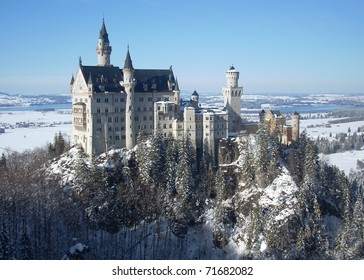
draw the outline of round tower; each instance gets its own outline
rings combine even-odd
[[[238,86],[239,73],[232,65],[226,73],[226,78],[227,86],[222,89],[224,98],[224,105],[229,115],[229,121],[228,128],[229,126],[229,132],[237,133],[236,132],[240,131],[241,127],[241,97],[243,92],[243,88]]]
[[[102,28],[101,26],[98,42],[97,48],[96,49],[98,57],[98,66],[110,66],[110,57],[112,49],[108,38],[108,34],[106,30],[104,19],[103,18]]]
[[[291,121],[292,125],[292,141],[293,141],[297,142],[299,139],[300,121],[300,116],[298,112],[294,112],[294,115],[293,113]]]
[[[233,88],[238,87],[239,72],[233,67],[235,66],[231,66],[227,72],[226,73],[227,87],[231,87]]]
[[[191,96],[191,100],[194,101],[196,101],[198,104],[199,100],[199,95],[195,89]]]
[[[123,84],[126,95],[125,124],[125,129],[126,149],[130,149],[134,148],[136,141],[135,137],[134,116],[134,88],[135,84],[134,75],[134,69],[132,63],[131,56],[130,58],[129,46],[127,52],[127,53],[123,70]]]

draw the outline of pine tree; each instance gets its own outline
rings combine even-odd
[[[215,198],[213,229],[213,242],[216,247],[221,248],[227,244],[228,240],[227,233],[224,224],[224,209],[223,202],[225,198],[225,182],[224,177],[220,168],[217,171],[215,179],[216,199]]]
[[[164,173],[166,162],[166,139],[164,138],[162,130],[160,126],[158,126],[158,127],[154,134],[152,138],[151,144],[150,159],[152,161],[153,167],[151,170],[151,176],[153,183],[157,185],[161,183],[165,182],[164,178],[162,177]]]
[[[192,192],[194,189],[194,181],[191,169],[191,165],[189,155],[185,141],[183,141],[180,146],[179,153],[179,161],[177,167],[176,178],[175,180],[176,184],[176,189],[177,193],[181,200],[185,202],[189,202],[191,198]]]
[[[20,248],[21,258],[19,259],[25,260],[29,260],[33,259],[32,249],[31,242],[31,241],[27,233],[23,233],[20,244]]]
[[[6,157],[4,153],[2,153],[0,160],[0,171],[2,167],[3,168],[6,168],[6,164],[7,162]]]
[[[9,260],[10,258],[10,242],[8,232],[4,224],[3,223],[0,233],[0,260]]]

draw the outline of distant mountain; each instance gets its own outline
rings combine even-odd
[[[5,107],[26,106],[30,106],[48,104],[62,104],[71,103],[71,99],[70,96],[64,95],[14,95],[0,92],[0,107]]]

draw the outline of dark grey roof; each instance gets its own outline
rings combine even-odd
[[[124,68],[130,69],[134,69],[133,68],[132,62],[129,50],[129,46],[127,52],[127,53],[124,65]]]
[[[85,80],[88,84],[92,85],[94,92],[108,91],[109,92],[119,92],[123,90],[123,88],[120,84],[120,81],[123,81],[123,75],[122,71],[119,67],[111,66],[84,66],[84,64],[81,68],[82,73]],[[169,69],[134,69],[134,77],[136,81],[135,92],[165,92],[170,91],[168,87],[168,83],[170,71]],[[176,83],[173,75],[172,77],[172,83]]]
[[[103,39],[105,43],[106,42],[109,43],[108,34],[106,30],[104,19],[103,20],[102,26],[100,30],[99,39]]]
[[[280,116],[282,115],[280,111],[281,110],[270,110],[273,115]]]
[[[235,70],[234,66],[233,65],[228,69],[231,70]]]
[[[176,76],[175,81],[175,85],[174,90],[176,91],[180,91],[177,78]]]
[[[70,85],[73,85],[74,81],[74,77],[72,73],[72,79],[71,77]]]
[[[120,81],[122,81],[122,76],[121,71],[119,67],[107,66],[82,66],[81,70],[85,81],[88,81],[88,84],[92,85],[93,89],[91,89],[95,92],[107,91],[110,92],[119,92],[123,90],[122,86],[120,85]]]
[[[195,89],[194,92],[193,91],[192,96],[199,96],[199,95]]]
[[[165,91],[169,91],[168,85],[168,81],[170,77],[170,69],[134,69],[134,77],[136,81],[135,92],[151,92],[155,91],[160,92]],[[172,83],[176,82],[172,74]]]

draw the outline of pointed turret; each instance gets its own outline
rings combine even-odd
[[[73,85],[75,78],[74,80],[74,75],[72,73],[71,82],[70,80],[70,85]]]
[[[176,76],[175,83],[175,89],[173,90],[177,91],[180,91],[177,78]]]
[[[132,61],[131,58],[129,50],[129,46],[128,45],[127,53],[124,65],[124,69],[133,69]]]
[[[180,97],[180,91],[178,83],[177,76],[175,80],[174,91],[174,103],[178,106],[178,110],[179,110],[180,102],[181,102]]]
[[[109,41],[108,34],[106,30],[106,28],[105,23],[103,18],[103,21],[102,26],[100,30],[99,39],[101,39],[105,42],[110,43]]]
[[[98,66],[110,66],[110,57],[112,49],[110,45],[110,42],[108,36],[108,32],[107,34],[104,18],[102,24],[102,25],[100,30],[98,42],[97,49],[96,49],[98,57]]]
[[[134,120],[134,89],[135,85],[134,74],[134,70],[129,50],[129,46],[128,48],[123,70],[123,84],[126,95],[125,130],[125,134],[126,148],[131,149],[135,147],[136,134]]]
[[[90,72],[88,80],[88,85],[92,85],[93,84],[92,80],[92,76],[91,72]]]

